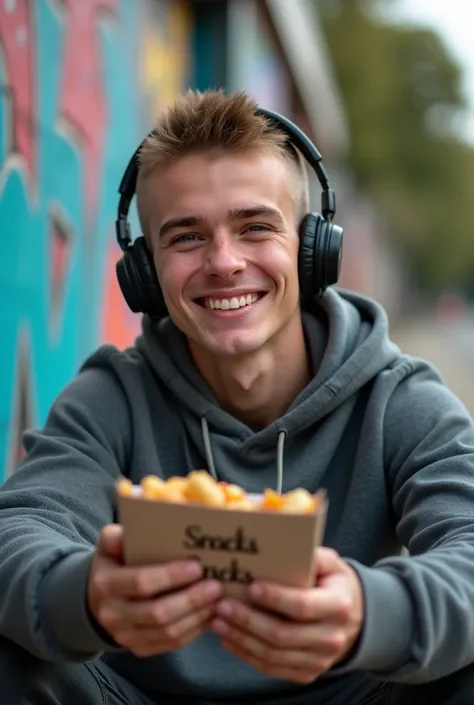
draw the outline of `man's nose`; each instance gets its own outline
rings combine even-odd
[[[214,275],[226,279],[230,278],[235,274],[245,270],[246,262],[241,247],[231,235],[223,234],[214,238],[209,242],[204,270],[206,275]]]

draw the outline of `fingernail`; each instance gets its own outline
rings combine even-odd
[[[190,578],[197,578],[201,576],[202,572],[202,567],[200,563],[196,562],[190,562],[185,564],[185,571]]]
[[[218,582],[209,582],[205,587],[205,594],[209,599],[213,599],[218,597],[222,592],[222,585]]]

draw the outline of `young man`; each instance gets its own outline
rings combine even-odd
[[[139,212],[145,241],[140,241],[143,269],[156,298],[162,297],[170,315],[159,320],[144,315],[142,336],[124,353],[106,345],[96,352],[54,403],[44,429],[25,434],[26,458],[0,491],[0,678],[4,703],[151,705],[250,703],[293,705],[360,703],[470,703],[474,686],[474,426],[467,413],[429,365],[401,354],[388,338],[385,313],[373,300],[329,289],[317,296],[302,297],[299,226],[308,209],[307,179],[300,160],[283,135],[245,94],[190,93],[167,110],[142,148],[137,191]],[[327,489],[330,505],[324,546],[316,553],[314,588],[300,589],[256,582],[250,586],[248,605],[222,598],[220,584],[202,577],[199,566],[190,561],[134,568],[121,564],[122,530],[114,521],[114,482],[121,473],[137,482],[147,474],[178,475],[206,466],[219,477],[258,493],[267,487]],[[409,549],[410,557],[399,555],[401,545]],[[278,439],[285,443],[277,463]]]

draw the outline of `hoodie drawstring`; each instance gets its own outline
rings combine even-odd
[[[283,469],[284,447],[285,440],[286,436],[286,430],[282,430],[278,433],[277,456],[277,493],[280,494],[282,493],[283,481]]]
[[[201,417],[201,423],[202,435],[207,463],[209,472],[216,482],[219,481],[215,467],[208,424],[206,417]],[[278,432],[277,457],[277,493],[281,495],[283,484],[283,469],[284,447],[286,433],[285,429]]]
[[[216,482],[218,481],[217,473],[216,473],[212,451],[210,436],[207,420],[204,416],[201,420],[202,435],[208,467],[209,472]]]

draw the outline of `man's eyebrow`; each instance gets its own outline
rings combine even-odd
[[[234,209],[230,209],[227,214],[228,218],[234,220],[238,220],[257,217],[270,218],[277,220],[283,223],[283,218],[281,214],[277,209],[265,206],[255,206],[253,207]]]
[[[158,234],[160,238],[162,237],[170,231],[179,228],[193,227],[206,222],[206,220],[203,216],[197,215],[192,216],[172,218],[164,222],[161,226]]]

